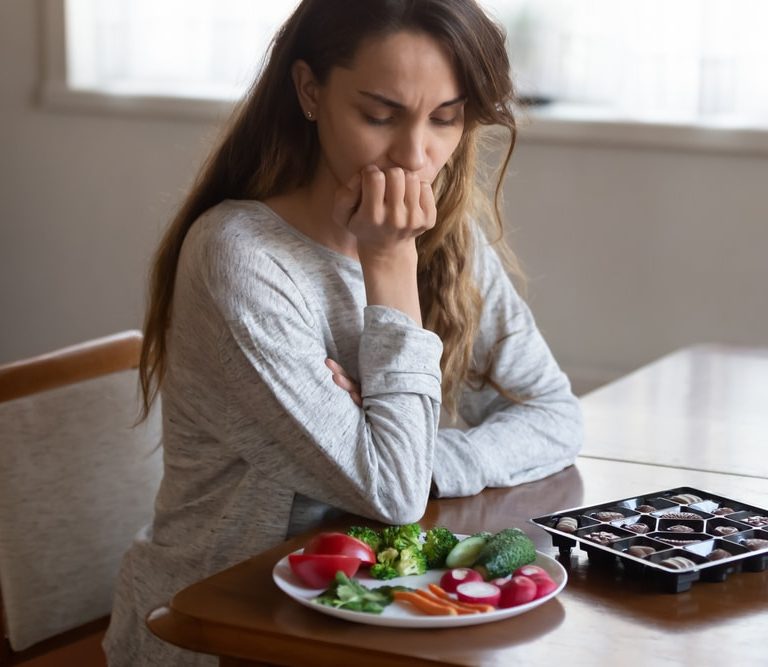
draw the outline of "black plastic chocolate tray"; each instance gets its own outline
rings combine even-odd
[[[733,572],[760,572],[768,567],[768,510],[692,487],[677,487],[594,505],[573,508],[531,519],[532,523],[551,533],[553,545],[566,557],[576,544],[588,554],[590,563],[623,567],[625,575],[651,579],[663,590],[676,593],[688,590],[695,581],[722,582]]]

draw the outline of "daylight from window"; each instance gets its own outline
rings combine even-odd
[[[592,109],[602,108],[619,117],[684,122],[707,119],[725,123],[768,127],[768,80],[762,65],[768,61],[768,42],[762,33],[768,21],[768,2],[759,0],[483,0],[481,4],[506,27],[514,75],[521,99],[540,103],[557,102]],[[235,100],[242,95],[258,70],[272,34],[297,4],[283,0],[263,3],[248,0],[66,0],[67,84],[74,90],[100,91],[111,94]]]

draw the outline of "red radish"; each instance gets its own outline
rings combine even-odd
[[[542,578],[551,579],[550,575],[541,567],[534,565],[526,565],[519,568],[513,572],[513,576],[521,575],[536,580],[534,579]]]
[[[551,579],[539,578],[541,579],[535,580],[536,588],[536,599],[546,596],[557,588],[557,584]]]
[[[326,588],[335,578],[337,572],[341,571],[351,578],[360,567],[360,559],[349,556],[321,554],[295,554],[289,554],[289,564],[292,570],[304,583],[313,588]]]
[[[490,584],[491,583],[501,588],[509,582],[512,578],[512,574],[502,577],[491,580]]]
[[[304,548],[303,554],[324,554],[352,556],[359,559],[363,565],[371,565],[376,563],[376,554],[370,546],[358,539],[340,532],[322,532],[311,538]]]
[[[488,604],[493,606],[497,606],[501,594],[501,590],[493,584],[482,581],[473,581],[459,584],[456,588],[457,597],[461,601],[478,604]]]
[[[524,604],[533,600],[537,597],[537,585],[535,581],[523,575],[513,575],[511,579],[502,587],[499,605],[500,608],[506,608]]]
[[[526,565],[516,570],[513,576],[524,576],[534,581],[536,585],[536,598],[542,597],[550,593],[557,588],[557,585],[545,570],[535,565]]]
[[[479,572],[468,568],[454,568],[444,573],[440,580],[440,585],[446,592],[455,593],[458,585],[463,583],[467,583],[475,581],[482,581],[482,577]]]

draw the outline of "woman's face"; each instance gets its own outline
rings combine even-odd
[[[464,96],[449,58],[437,41],[423,33],[402,31],[382,38],[363,41],[350,68],[337,67],[332,69],[325,85],[316,84],[312,95],[303,97],[299,91],[305,111],[311,111],[316,119],[322,157],[320,168],[328,169],[338,183],[346,183],[369,164],[383,169],[398,167],[417,174],[422,182],[432,183],[459,143],[464,129]]]

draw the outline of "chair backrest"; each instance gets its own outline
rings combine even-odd
[[[0,367],[0,593],[7,637],[16,652],[47,638],[109,614],[120,561],[137,530],[151,519],[155,496],[162,473],[160,409],[154,409],[147,420],[134,427],[138,413],[137,368],[142,336],[133,330],[28,360]]]

